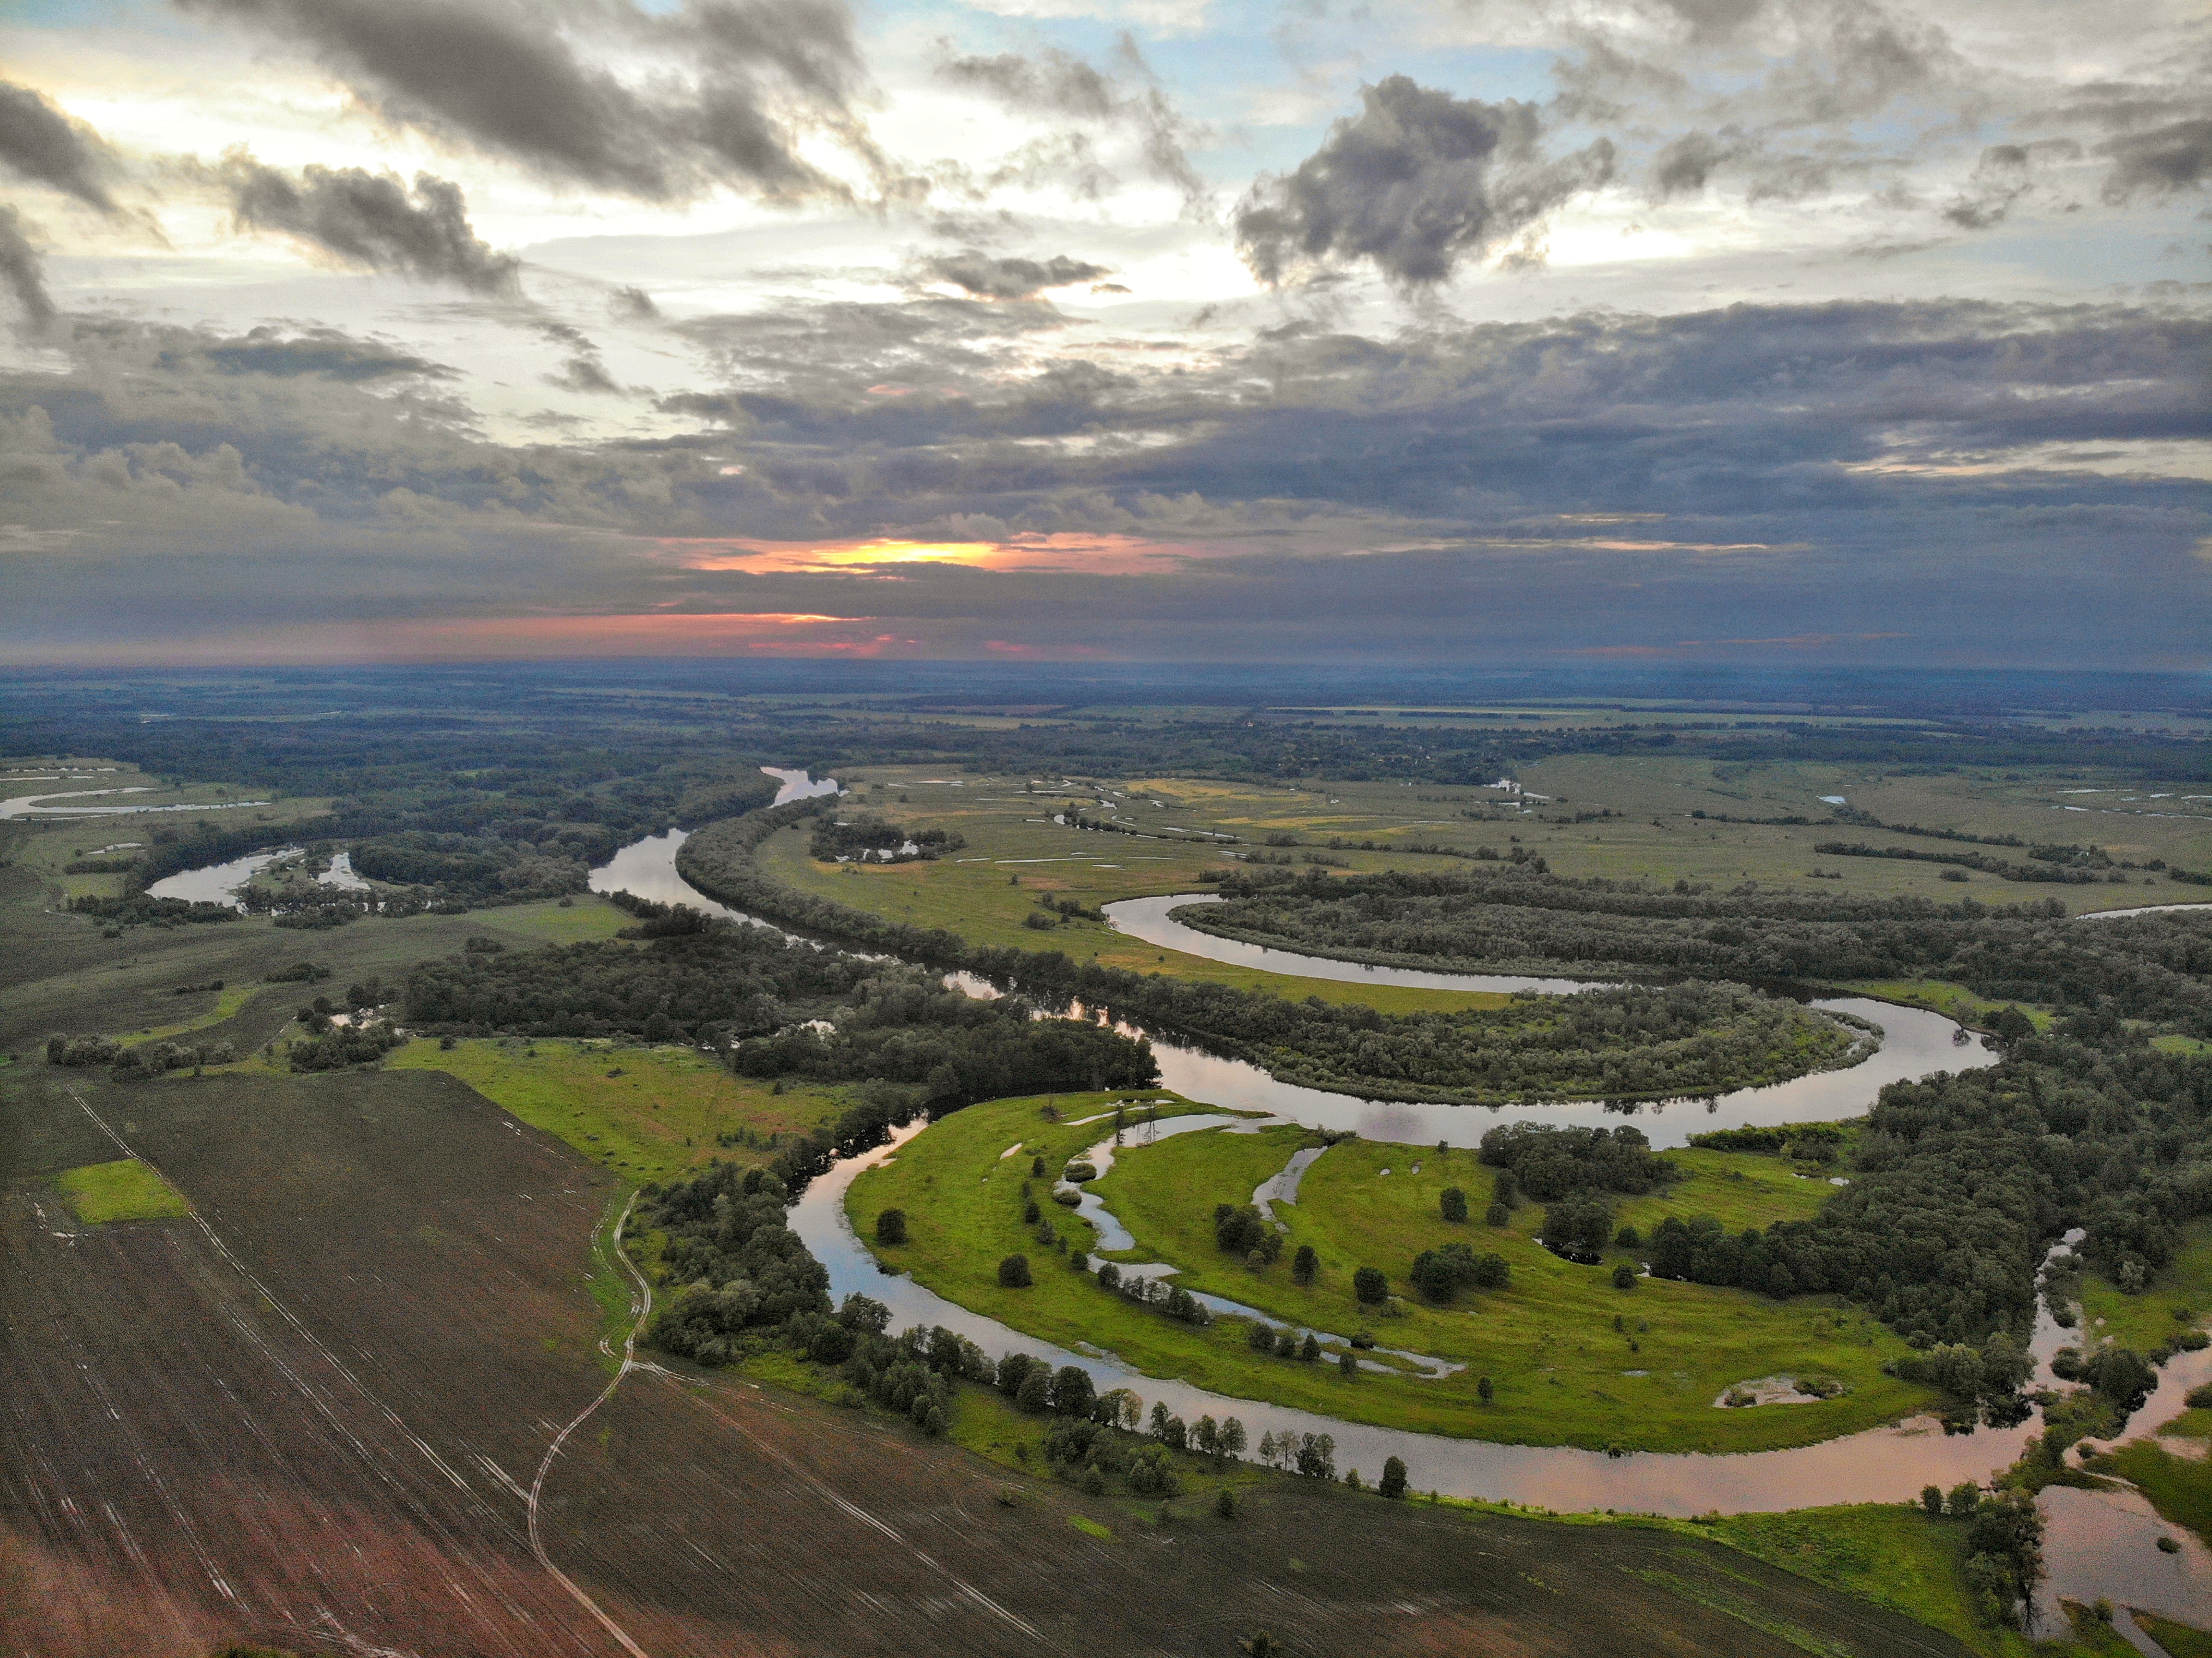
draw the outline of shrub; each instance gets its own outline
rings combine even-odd
[[[1462,1223],[1468,1218],[1468,1206],[1464,1190],[1456,1187],[1444,1188],[1441,1195],[1440,1206],[1442,1218],[1447,1223]]]
[[[1016,1288],[1030,1288],[1033,1282],[1030,1264],[1025,1254],[1015,1254],[1003,1259],[998,1266],[998,1281],[1001,1287]]]
[[[1502,1228],[1510,1224],[1510,1211],[1504,1203],[1493,1203],[1486,1211],[1485,1221],[1489,1226]]]
[[[1238,1510],[1238,1500],[1233,1489],[1224,1485],[1218,1491],[1215,1505],[1216,1512],[1223,1520],[1232,1520],[1237,1517]]]
[[[1310,1285],[1317,1275],[1319,1264],[1316,1253],[1310,1244],[1301,1244],[1295,1254],[1292,1268],[1293,1278],[1300,1285]]]
[[[875,1230],[878,1244],[886,1247],[903,1246],[908,1241],[907,1217],[903,1210],[893,1207],[883,1211],[877,1218]]]
[[[1356,1353],[1348,1350],[1339,1357],[1339,1367],[1343,1376],[1347,1380],[1356,1380],[1358,1373],[1358,1363]]]
[[[1407,1474],[1405,1464],[1399,1457],[1393,1455],[1387,1458],[1376,1490],[1385,1498],[1401,1498],[1407,1488]]]
[[[1620,1291],[1632,1291],[1637,1287],[1638,1273],[1631,1263],[1622,1262],[1616,1265],[1612,1274],[1613,1286]]]
[[[1364,1304],[1376,1305],[1387,1300],[1389,1293],[1387,1276],[1378,1269],[1369,1266],[1361,1266],[1356,1270],[1353,1278],[1354,1292],[1358,1301]]]
[[[1249,1328],[1247,1339],[1249,1346],[1256,1351],[1271,1354],[1276,1347],[1276,1333],[1271,1327],[1264,1323],[1255,1322]]]

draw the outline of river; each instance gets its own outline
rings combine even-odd
[[[1380,1428],[1214,1393],[1127,1369],[1106,1352],[1062,1350],[948,1301],[904,1276],[886,1275],[852,1229],[843,1201],[853,1180],[927,1127],[919,1122],[896,1133],[890,1145],[841,1162],[814,1181],[793,1209],[791,1224],[830,1273],[833,1297],[864,1292],[890,1307],[893,1324],[945,1325],[1000,1356],[1016,1350],[1085,1369],[1101,1388],[1127,1387],[1191,1421],[1200,1414],[1239,1417],[1255,1444],[1265,1431],[1333,1434],[1340,1465],[1374,1474],[1392,1454],[1407,1461],[1415,1488],[1565,1510],[1609,1509],[1673,1515],[1777,1510],[1826,1504],[1906,1500],[1925,1485],[1984,1479],[2018,1458],[2039,1424],[1948,1435],[1934,1418],[1921,1418],[1793,1449],[1730,1455],[1632,1454],[1618,1458],[1570,1448],[1507,1445]],[[1431,1146],[1440,1137],[1470,1145],[1484,1127],[1522,1114],[1550,1121],[1620,1119],[1601,1106],[1481,1108],[1380,1104],[1276,1083],[1256,1067],[1217,1058],[1154,1037],[1166,1085],[1198,1100],[1262,1110],[1316,1127],[1357,1127],[1364,1137]],[[1656,1145],[1677,1144],[1692,1129],[1728,1122],[1804,1121],[1808,1101],[1790,1090],[1806,1082],[1818,1085],[1821,1116],[1861,1115],[1896,1076],[1993,1063],[1978,1043],[1957,1047],[1940,1015],[1839,998],[1843,1009],[1877,1019],[1891,1035],[1880,1051],[1856,1067],[1682,1107],[1638,1111]],[[750,921],[693,890],[673,868],[678,831],[628,847],[593,881],[603,890],[617,887]],[[2212,1377],[2212,1351],[2180,1355],[2162,1371],[2161,1387],[2130,1425],[2130,1434],[2148,1433],[2179,1412],[2185,1390]],[[1182,899],[1131,901],[1158,911],[1108,907],[1117,925],[1142,938]],[[1314,977],[1370,976],[1364,967],[1294,957]],[[2045,1314],[2033,1345],[2045,1362],[2065,1337]],[[1184,929],[1209,947],[1224,942]]]

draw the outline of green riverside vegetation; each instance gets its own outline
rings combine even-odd
[[[1091,1227],[1049,1198],[1054,1177],[1076,1154],[1113,1134],[1108,1095],[989,1102],[945,1118],[852,1184],[847,1208],[864,1239],[884,1208],[906,1211],[908,1243],[876,1253],[938,1292],[1048,1341],[1110,1349],[1139,1370],[1362,1421],[1498,1441],[1666,1450],[1746,1450],[1814,1442],[1911,1413],[1936,1395],[1881,1374],[1904,1345],[1858,1310],[1826,1297],[1776,1301],[1745,1291],[1639,1278],[1631,1291],[1614,1289],[1610,1272],[1634,1252],[1612,1248],[1595,1267],[1565,1261],[1531,1241],[1542,1209],[1523,1205],[1503,1229],[1482,1224],[1495,1177],[1474,1155],[1345,1140],[1326,1151],[1306,1173],[1297,1204],[1275,1206],[1291,1230],[1277,1261],[1261,1266],[1222,1252],[1216,1242],[1215,1205],[1240,1205],[1316,1136],[1300,1129],[1199,1130],[1142,1145],[1144,1108],[1127,1111],[1127,1143],[1097,1188],[1138,1242],[1108,1260],[1177,1266],[1176,1283],[1253,1306],[1281,1328],[1304,1326],[1465,1364],[1442,1381],[1364,1371],[1348,1382],[1335,1365],[1257,1354],[1244,1321],[1224,1318],[1202,1327],[1133,1303],[1066,1266],[1057,1243],[1038,1247],[1039,1223],[1073,1250],[1096,1248]],[[1692,1178],[1623,1214],[1699,1211],[1710,1189],[1736,1219],[1771,1221],[1803,1212],[1813,1182],[1776,1171],[1775,1160],[1687,1152]],[[1506,1257],[1513,1278],[1507,1290],[1463,1291],[1449,1308],[1426,1304],[1406,1278],[1417,1254],[1455,1241]],[[1841,1394],[1820,1403],[1715,1408],[1734,1383],[1783,1373],[1842,1382]],[[1377,1309],[1355,1299],[1352,1273],[1369,1264],[1384,1272],[1395,1300]],[[1028,1290],[1001,1287],[997,1263],[1017,1249],[1030,1254],[1036,1281]],[[1450,1184],[1468,1190],[1479,1218],[1454,1225],[1440,1219],[1441,1192]],[[1310,1288],[1296,1281],[1298,1245],[1315,1247],[1321,1269]],[[1729,1163],[1761,1165],[1758,1178],[1729,1179]],[[1485,1406],[1476,1384],[1487,1375],[1495,1397]],[[1023,1219],[1029,1201],[1038,1203],[1040,1223]],[[1164,1114],[1203,1109],[1177,1101]]]

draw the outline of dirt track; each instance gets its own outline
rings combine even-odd
[[[623,1650],[532,1557],[521,1497],[554,1435],[607,1382],[580,1268],[610,1188],[560,1148],[438,1073],[187,1079],[127,1089],[83,1085],[87,1099],[194,1200],[204,1222],[145,1222],[78,1231],[28,1175],[106,1152],[44,1070],[20,1074],[0,1148],[0,1653],[203,1653],[218,1637],[464,1658]],[[653,1658],[712,1654],[1235,1653],[1237,1637],[1265,1627],[1296,1653],[1783,1654],[1802,1649],[1763,1630],[1792,1626],[1863,1655],[1958,1653],[1945,1637],[1737,1557],[1659,1533],[1481,1521],[1283,1479],[1233,1525],[1206,1516],[1158,1531],[1033,1479],[1012,1508],[998,1503],[1006,1474],[942,1443],[722,1378],[708,1382],[635,1372],[566,1446],[547,1480],[541,1522],[548,1554]],[[1079,1505],[1115,1527],[1109,1544],[1066,1523]]]

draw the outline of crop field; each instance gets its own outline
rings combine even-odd
[[[372,1072],[299,1079],[241,1072],[125,1087],[37,1069],[6,1072],[0,1170],[0,1261],[14,1290],[0,1314],[0,1641],[43,1655],[186,1658],[232,1641],[424,1655],[614,1654],[690,1655],[833,1650],[844,1654],[1223,1651],[1259,1630],[1310,1653],[1795,1653],[1817,1635],[1874,1655],[1959,1651],[1930,1630],[1669,1529],[1572,1525],[1400,1503],[1280,1476],[1254,1476],[1240,1518],[1080,1497],[886,1420],[728,1378],[635,1372],[551,1465],[537,1517],[545,1558],[605,1614],[602,1625],[532,1552],[526,1497],[553,1436],[606,1385],[588,1243],[619,1188],[560,1145],[439,1072]],[[67,1224],[51,1181],[117,1150],[110,1129],[191,1198],[198,1215],[81,1229]]]
[[[1068,1096],[1054,1102],[1065,1121],[1043,1119],[1036,1100],[994,1102],[949,1116],[853,1183],[848,1210],[864,1239],[884,1208],[907,1212],[909,1242],[878,1253],[941,1294],[1062,1346],[1086,1340],[1150,1373],[1361,1421],[1498,1441],[1662,1450],[1742,1451],[1817,1442],[1911,1414],[1934,1401],[1929,1391],[1881,1375],[1881,1363],[1905,1351],[1897,1336],[1832,1297],[1777,1302],[1746,1291],[1644,1278],[1628,1292],[1613,1288],[1610,1271],[1636,1252],[1613,1248],[1596,1267],[1567,1262],[1534,1242],[1541,1206],[1522,1204],[1502,1229],[1483,1224],[1494,1178],[1468,1148],[1446,1152],[1352,1141],[1323,1151],[1275,1215],[1289,1226],[1280,1260],[1261,1267],[1221,1254],[1212,1236],[1215,1204],[1241,1205],[1316,1136],[1296,1127],[1198,1130],[1146,1144],[1139,1123],[1096,1188],[1137,1242],[1106,1259],[1177,1266],[1176,1282],[1251,1306],[1285,1326],[1316,1328],[1464,1363],[1466,1370],[1437,1381],[1367,1372],[1348,1380],[1335,1367],[1255,1354],[1240,1320],[1196,1328],[1127,1302],[1041,1252],[1023,1218],[1024,1182],[1072,1249],[1095,1248],[1091,1224],[1046,1199],[1062,1163],[1110,1133],[1110,1124],[1079,1124],[1106,1102]],[[1668,1213],[1713,1215],[1734,1229],[1804,1217],[1829,1188],[1778,1158],[1696,1151],[1671,1154],[1690,1174],[1665,1193],[1623,1201],[1615,1218],[1647,1230]],[[1466,1291],[1449,1307],[1424,1303],[1405,1278],[1416,1253],[1454,1241],[1506,1258],[1513,1278],[1507,1290]],[[1734,1384],[1778,1373],[1840,1379],[1849,1391],[1820,1403],[1718,1410],[1714,1402]],[[1380,1317],[1351,1292],[1354,1269],[1380,1268],[1401,1301],[1399,1317]],[[1031,1288],[1000,1287],[997,1262],[1018,1251],[1036,1262]],[[1467,1193],[1475,1219],[1449,1225],[1438,1218],[1441,1191],[1453,1184]],[[1295,1283],[1291,1261],[1302,1243],[1316,1248],[1322,1271],[1310,1288]],[[1476,1384],[1486,1374],[1496,1397],[1482,1403]],[[1043,1156],[1048,1176],[1032,1175],[1032,1157]]]

